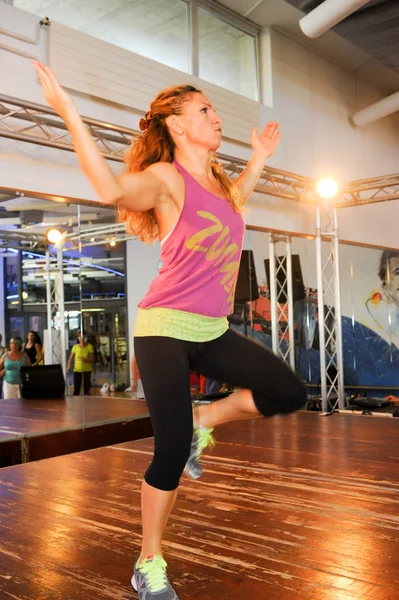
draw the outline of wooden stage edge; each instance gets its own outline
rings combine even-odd
[[[399,447],[398,443],[399,419],[354,418],[350,415],[334,415],[327,419],[319,418],[316,413],[300,412],[290,416],[234,423],[221,426],[215,431],[217,446],[204,456],[205,473],[197,482],[183,478],[175,509],[168,524],[164,547],[170,578],[181,600],[210,600],[248,598],[255,600],[399,600]],[[136,600],[137,596],[130,586],[133,564],[140,546],[140,490],[142,477],[151,458],[153,439],[145,439],[6,468],[0,471],[0,598],[6,600]]]
[[[120,397],[98,396],[68,397],[60,400],[29,400],[17,399],[0,401],[0,467],[4,467],[49,458],[152,436],[152,429],[146,403],[127,396]]]

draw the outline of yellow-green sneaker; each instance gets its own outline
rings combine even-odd
[[[194,430],[191,446],[191,452],[185,468],[185,473],[193,479],[197,479],[204,473],[200,463],[200,458],[202,453],[205,448],[214,446],[215,444],[214,437],[212,436],[213,428],[208,429],[200,426]]]
[[[139,600],[179,600],[177,595],[169,583],[166,572],[167,564],[161,555],[149,555],[139,565],[137,560],[134,569],[134,574],[131,581],[133,588],[137,591]]]

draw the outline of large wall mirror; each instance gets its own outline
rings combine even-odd
[[[91,384],[91,394],[98,394],[105,383],[112,389],[125,389],[129,384],[125,274],[125,234],[122,227],[116,223],[116,211],[93,204],[68,204],[47,199],[8,196],[4,194],[0,198],[0,266],[3,278],[4,346],[11,338],[20,337],[25,343],[29,332],[35,331],[43,345],[44,362],[51,362],[51,348],[46,347],[47,332],[49,328],[49,293],[52,305],[51,327],[57,332],[60,328],[60,313],[57,309],[57,287],[61,259],[65,323],[64,364],[67,365],[73,348],[81,331],[93,349],[93,358]],[[48,242],[47,234],[51,230],[59,231],[62,237],[60,241],[54,244]],[[67,376],[67,392],[73,393],[73,360]]]
[[[96,396],[105,385],[110,390],[122,391],[130,385],[129,352],[125,266],[126,234],[114,210],[93,203],[69,204],[48,199],[16,197],[3,194],[0,198],[0,268],[4,283],[1,309],[4,314],[5,333],[4,345],[16,335],[26,341],[29,331],[35,331],[44,342],[49,325],[48,296],[49,292],[48,265],[49,256],[53,269],[50,289],[54,289],[57,260],[59,266],[61,246],[65,328],[64,359],[66,365],[81,330],[93,350],[91,394]],[[340,270],[345,387],[348,394],[367,389],[376,394],[385,395],[399,388],[399,283],[399,252],[340,244]],[[295,367],[309,387],[311,393],[320,393],[320,355],[318,333],[316,258],[316,244],[313,238],[290,236],[293,265]],[[247,280],[248,291],[239,286],[231,326],[271,347],[271,322],[268,271],[270,234],[265,231],[248,230],[244,242],[246,260],[252,265],[252,284]],[[50,228],[59,230],[63,238],[58,245],[48,244],[46,234]],[[52,316],[52,329],[59,329],[60,313],[55,310]],[[73,364],[67,377],[68,393],[73,392]],[[286,298],[280,297],[279,309],[284,316]],[[288,343],[287,332],[282,327],[279,336]],[[281,252],[277,243],[276,254]]]
[[[349,396],[355,394],[365,394],[383,397],[399,390],[399,251],[340,244],[340,278],[345,392]],[[315,238],[290,236],[292,258],[293,284],[295,367],[307,385],[310,393],[320,394],[320,360],[317,297],[316,246]],[[235,312],[231,321],[233,327],[272,348],[271,312],[268,275],[269,243],[270,237],[267,232],[248,230],[244,246],[246,262],[250,252],[251,278],[246,278],[247,293],[242,294],[247,301],[246,311],[240,297],[235,305]],[[334,288],[325,289],[326,313],[333,304]],[[279,310],[282,315],[287,314],[286,298],[283,293],[279,303]],[[275,245],[276,256],[285,254],[285,242],[281,241]],[[283,326],[278,334],[288,342],[288,330]],[[325,257],[331,250],[329,244],[322,242]],[[326,330],[327,341],[330,333]],[[252,286],[248,285],[252,278]]]

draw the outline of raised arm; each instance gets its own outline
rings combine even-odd
[[[243,205],[248,200],[257,183],[261,173],[265,166],[267,160],[273,155],[277,148],[280,137],[279,126],[277,122],[269,122],[260,134],[255,126],[251,136],[251,144],[254,152],[242,173],[237,178],[235,182],[240,192]]]
[[[163,197],[168,194],[168,188],[163,178],[163,173],[161,165],[153,165],[141,173],[130,173],[117,176],[113,173],[106,161],[99,152],[94,140],[82,119],[72,98],[59,84],[50,68],[34,60],[34,65],[44,92],[44,96],[47,102],[64,121],[71,135],[75,150],[83,170],[101,201],[108,204],[117,204],[135,211],[145,211],[156,207]]]

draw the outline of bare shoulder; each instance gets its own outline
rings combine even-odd
[[[151,165],[144,170],[153,174],[161,180],[168,187],[172,194],[176,188],[180,181],[181,175],[173,164],[168,162],[158,162]]]

